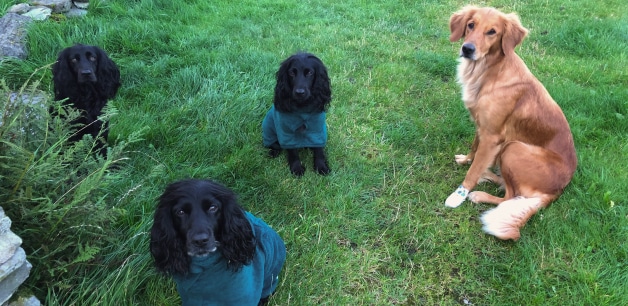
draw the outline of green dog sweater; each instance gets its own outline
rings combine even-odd
[[[267,113],[262,123],[263,139],[263,145],[270,148],[273,144],[278,143],[282,149],[292,149],[316,147],[325,147],[327,139],[326,112],[320,112],[312,113],[304,112],[286,113],[277,111],[273,106]]]
[[[269,297],[275,290],[279,281],[278,277],[286,258],[285,244],[277,233],[262,220],[246,211],[246,216],[252,227],[256,239],[257,247],[252,262],[235,272],[228,268],[226,259],[218,251],[203,257],[192,257],[188,275],[173,275],[183,306],[228,305],[257,305],[261,298]]]

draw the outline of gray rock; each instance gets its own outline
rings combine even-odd
[[[82,1],[74,1],[74,6],[81,9],[87,9],[89,5],[89,0],[84,0]]]
[[[69,18],[82,17],[86,15],[87,15],[88,11],[85,9],[75,8],[73,8],[64,15]]]
[[[51,8],[54,13],[64,13],[69,11],[72,6],[72,1],[70,0],[32,0],[28,2],[34,6],[44,6],[50,8]]]
[[[7,231],[4,235],[0,236],[0,264],[3,264],[9,260],[14,254],[21,244],[22,242],[21,238],[10,231]]]
[[[26,41],[27,27],[30,22],[32,22],[32,19],[15,13],[8,13],[1,18],[0,19],[0,28],[3,29],[0,33],[0,57],[15,57],[21,59],[25,59],[27,56],[27,50],[25,45]]]
[[[41,306],[41,305],[40,301],[34,296],[30,296],[32,297],[21,297],[19,298],[15,301],[11,302],[8,306]]]
[[[29,4],[25,3],[19,3],[21,4],[17,4],[10,7],[8,11],[10,13],[22,14],[27,12],[31,9],[30,8]]]
[[[11,221],[9,217],[5,215],[4,211],[2,207],[0,207],[0,236],[1,236],[8,232],[10,228],[11,224]]]
[[[46,103],[49,99],[48,93],[38,90],[37,90],[26,93],[17,94],[13,92],[8,94],[9,104],[5,106],[6,110],[5,116],[12,117],[12,113],[19,109],[20,118],[17,120],[22,120],[26,122],[38,121],[43,120],[43,114],[48,110]],[[24,136],[25,134],[36,135],[38,128],[28,125],[26,126],[22,125],[18,131]],[[0,234],[2,234],[2,224],[0,221]],[[2,120],[0,117],[0,125],[2,124]],[[0,99],[5,98],[0,95]]]
[[[22,266],[26,260],[26,255],[24,250],[20,246],[16,251],[12,257],[4,263],[0,265],[0,282],[4,281],[8,276]]]
[[[45,20],[51,15],[52,11],[52,9],[48,7],[41,6],[37,6],[26,13],[22,14],[22,16],[26,16],[32,18],[33,20],[37,20],[42,21],[40,20]]]
[[[23,265],[16,270],[0,283],[0,305],[2,305],[9,300],[18,287],[25,281],[29,274],[32,266],[28,261],[25,261]]]

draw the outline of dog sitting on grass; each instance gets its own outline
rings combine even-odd
[[[299,148],[309,148],[313,151],[314,169],[320,174],[328,174],[330,171],[324,150],[327,140],[326,110],[331,101],[331,89],[326,67],[321,60],[311,53],[298,53],[291,56],[282,63],[276,74],[276,84],[273,105],[262,122],[263,136],[263,145],[270,149],[269,153],[271,157],[277,157],[283,148],[287,150],[288,162],[291,173],[297,176],[302,176],[306,170],[299,158]]]
[[[535,77],[515,51],[515,47],[521,43],[529,31],[521,25],[518,15],[502,13],[495,8],[468,6],[450,16],[450,41],[464,40],[459,50],[458,80],[461,85],[464,105],[468,109],[475,124],[476,134],[469,153],[456,155],[454,160],[459,164],[471,164],[464,180],[445,202],[447,207],[458,207],[467,198],[475,203],[490,203],[498,206],[481,217],[486,232],[504,240],[520,238],[520,230],[532,216],[558,198],[569,183],[577,167],[577,158],[572,134],[566,117],[540,81]],[[504,197],[495,196],[482,191],[469,192],[481,181],[492,181],[505,189]],[[499,175],[491,170],[495,165],[499,168]]]
[[[59,53],[57,61],[52,67],[55,100],[59,101],[64,100],[63,105],[69,105],[81,112],[80,117],[70,122],[76,130],[68,140],[75,143],[89,133],[95,140],[94,151],[102,156],[106,156],[106,148],[109,130],[109,122],[99,119],[107,102],[115,97],[120,86],[120,72],[118,67],[105,51],[96,46],[78,44],[64,49]],[[51,108],[51,114],[57,116],[57,111]]]
[[[237,202],[235,194],[228,188],[209,180],[188,179],[170,184],[161,196],[154,217],[150,240],[150,250],[158,270],[174,278],[183,305],[264,305],[275,290],[279,282],[278,277],[286,258],[286,251],[284,243],[278,234],[262,220],[243,210]]]

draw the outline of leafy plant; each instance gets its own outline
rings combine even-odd
[[[119,239],[108,230],[126,212],[122,209],[113,207],[107,203],[107,194],[100,188],[117,177],[115,167],[123,160],[124,148],[129,142],[120,142],[110,149],[107,158],[97,157],[92,151],[95,139],[86,138],[76,143],[68,143],[70,128],[64,120],[49,115],[48,107],[56,107],[70,120],[79,115],[77,110],[60,106],[58,102],[53,102],[46,92],[39,90],[41,76],[48,66],[34,71],[29,80],[16,92],[11,92],[2,79],[0,83],[1,114],[0,129],[0,202],[8,216],[13,220],[12,230],[22,238],[24,247],[33,266],[29,279],[30,289],[40,296],[45,296],[48,290],[71,288],[81,282],[81,276],[99,261],[99,254],[103,247],[115,242]],[[115,108],[111,107],[104,114],[105,120],[115,115]]]

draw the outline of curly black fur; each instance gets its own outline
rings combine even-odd
[[[161,196],[154,217],[154,221],[151,231],[150,250],[158,270],[167,274],[186,275],[189,269],[190,256],[201,256],[217,250],[224,256],[228,263],[229,268],[235,271],[250,263],[255,253],[256,243],[252,228],[245,216],[245,212],[238,203],[235,194],[229,189],[213,181],[189,179],[176,182],[169,185]]]
[[[300,52],[291,56],[282,62],[279,69],[276,73],[276,83],[273,103],[276,110],[283,113],[302,112],[320,113],[326,111],[332,100],[331,86],[326,66],[320,59],[311,53]],[[324,175],[330,172],[324,148],[312,148],[315,170],[320,174]],[[287,153],[289,166],[292,173],[298,176],[304,175],[305,168],[301,163],[297,149],[288,149]],[[277,143],[270,146],[270,157],[277,157],[281,152],[281,145]]]
[[[314,55],[309,53],[298,53],[291,56],[282,62],[279,69],[276,73],[276,84],[274,92],[274,105],[277,110],[281,112],[293,112],[305,107],[309,110],[321,112],[326,110],[332,100],[330,81],[326,67],[320,59]]]
[[[82,112],[81,116],[70,124],[77,125],[78,130],[69,138],[71,142],[79,140],[86,134],[90,134],[96,139],[100,132],[103,139],[96,144],[95,151],[104,155],[104,150],[108,136],[108,122],[103,122],[98,119],[107,101],[114,98],[120,86],[120,74],[119,69],[103,50],[95,46],[77,44],[61,51],[56,62],[52,67],[55,101],[65,100],[64,105],[70,105]],[[50,109],[54,116],[55,111]]]

